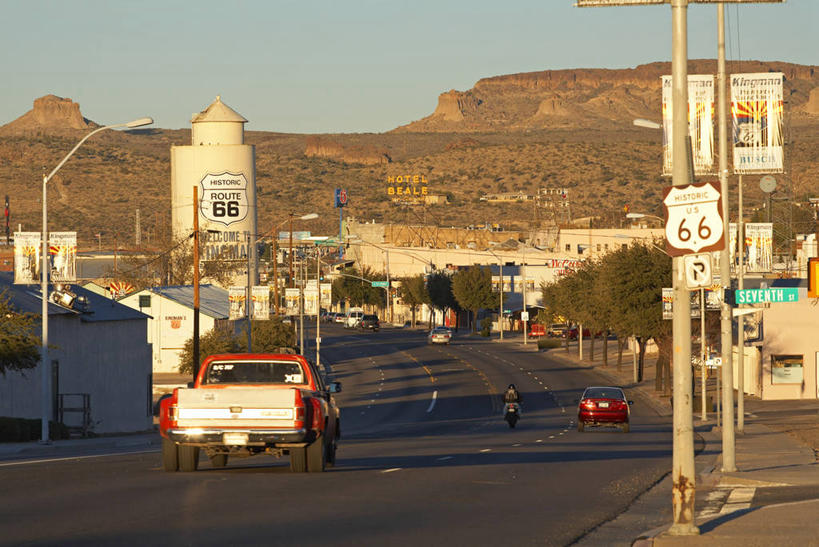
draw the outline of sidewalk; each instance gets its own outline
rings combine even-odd
[[[14,461],[21,460],[63,458],[95,456],[113,452],[157,451],[160,446],[160,438],[157,432],[144,432],[132,434],[106,436],[52,441],[46,445],[36,441],[19,443],[0,443],[0,466],[13,465]]]
[[[709,412],[707,422],[700,421],[699,406],[695,408],[694,422],[695,434],[705,442],[705,448],[694,458],[697,474],[697,488],[695,501],[696,523],[701,533],[696,536],[670,536],[667,532],[671,525],[671,517],[666,525],[644,532],[633,544],[641,546],[758,546],[780,545],[784,543],[819,546],[819,450],[816,440],[819,436],[819,400],[783,401],[763,401],[746,396],[744,433],[735,433],[736,472],[722,472],[722,431],[715,426],[715,413]],[[590,343],[584,340],[584,360],[579,360],[577,342],[571,344],[569,354],[563,347],[547,350],[551,356],[572,363],[595,367],[596,371],[649,404],[661,415],[670,416],[672,412],[668,398],[661,396],[654,389],[656,355],[647,355],[643,380],[638,383],[633,382],[632,352],[624,350],[622,371],[616,369],[617,341],[609,341],[609,365],[602,367],[602,343],[598,340],[595,345],[595,360],[589,360]],[[802,439],[786,431],[800,427],[812,430],[810,435],[803,435]],[[670,507],[670,480],[665,480],[654,488],[664,488]]]

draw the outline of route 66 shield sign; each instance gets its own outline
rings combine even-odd
[[[671,256],[680,256],[685,254],[716,251],[724,249],[724,231],[721,207],[721,194],[712,182],[679,186],[672,186],[664,188],[664,205],[666,221],[666,251]]]
[[[247,216],[249,207],[247,194],[248,182],[243,173],[235,174],[227,172],[217,174],[208,174],[201,180],[202,194],[200,205],[200,211],[203,217],[213,222],[221,223],[227,226],[243,220]]]

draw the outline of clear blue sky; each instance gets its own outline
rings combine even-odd
[[[2,69],[0,73],[0,124],[6,124],[31,109],[33,99],[51,93],[78,101],[85,116],[99,123],[117,123],[149,114],[160,128],[188,128],[191,114],[205,108],[217,95],[250,121],[247,129],[303,133],[382,132],[433,113],[439,93],[450,89],[467,90],[481,77],[550,69],[579,68],[625,68],[670,59],[670,6],[575,8],[573,0],[312,0],[224,1],[0,0]],[[727,6],[728,59],[777,60],[819,65],[819,0],[789,0],[784,4]],[[716,5],[698,4],[689,7],[689,58],[716,58]]]

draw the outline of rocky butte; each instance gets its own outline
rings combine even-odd
[[[670,62],[657,62],[630,69],[584,69],[552,70],[499,76],[480,79],[470,91],[451,90],[440,94],[436,110],[429,116],[395,129],[399,132],[477,132],[534,130],[555,128],[582,129],[616,129],[630,126],[634,118],[659,119],[661,110],[661,76],[671,74]],[[776,62],[744,61],[731,63],[733,73],[783,72],[785,76],[785,96],[793,121],[819,116],[819,67]],[[689,74],[716,74],[716,60],[690,60],[688,66]]]
[[[0,128],[0,134],[9,135],[31,134],[39,132],[56,133],[67,130],[84,130],[99,127],[96,123],[83,117],[80,111],[79,104],[68,98],[64,98],[49,94],[34,100],[33,108],[18,118]]]

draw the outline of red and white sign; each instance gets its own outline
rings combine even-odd
[[[665,232],[667,253],[671,256],[681,256],[687,254],[723,250],[725,245],[720,193],[712,182],[679,186],[671,186],[664,189],[664,206],[666,225]]]

